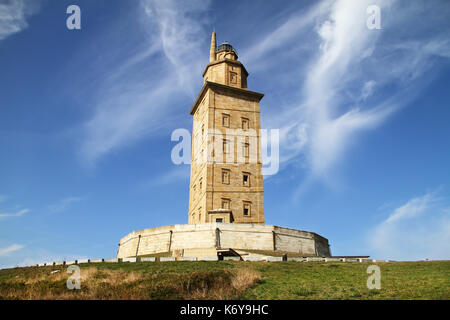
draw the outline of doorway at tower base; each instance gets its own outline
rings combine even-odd
[[[185,224],[171,225],[134,231],[121,239],[117,253],[117,258],[159,255],[167,255],[177,257],[201,257],[217,255],[218,250],[229,249],[236,251],[261,252],[289,253],[297,255],[323,256],[327,257],[331,256],[330,247],[327,239],[313,232],[268,225],[227,223],[206,223],[202,224]]]

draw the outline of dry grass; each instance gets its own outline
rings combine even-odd
[[[210,287],[206,286],[202,286],[187,294],[184,298],[187,299],[196,299],[205,300],[209,299],[216,300],[232,299],[240,296],[250,287],[261,281],[261,276],[258,271],[250,269],[238,269],[233,272],[227,271],[229,277],[223,278],[218,278],[220,281],[213,281]]]
[[[243,292],[248,288],[261,281],[261,275],[258,271],[251,269],[238,269],[235,275],[232,280],[232,287],[236,289],[238,291]]]
[[[16,276],[0,283],[0,299],[26,299],[30,300],[39,299],[45,300],[50,299],[81,299],[85,300],[112,299],[116,300],[163,299],[237,299],[251,286],[260,281],[261,277],[258,271],[248,269],[201,271],[187,273],[178,273],[172,272],[151,274],[131,271],[92,267],[81,268],[81,290],[68,290],[66,284],[69,275],[62,269],[56,273],[51,273],[51,268],[41,268],[21,276]]]
[[[450,261],[379,263],[382,277],[380,290],[369,290],[366,285],[368,263],[282,262],[277,263],[259,262],[228,261],[212,262],[197,262],[105,263],[80,265],[81,271],[81,290],[67,290],[66,283],[68,275],[64,266],[19,268],[0,270],[0,299],[133,299],[254,299],[258,300],[275,299],[436,299],[450,300]]]

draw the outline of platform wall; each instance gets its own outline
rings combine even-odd
[[[237,250],[245,250],[284,251],[309,255],[330,256],[328,240],[312,232],[267,225],[227,223],[207,223],[203,224],[194,224],[172,225],[149,229],[145,229],[133,232],[121,239],[117,255],[118,258],[156,254],[170,251],[173,256],[185,255],[184,252],[194,252],[198,255],[209,254],[218,248],[231,248]]]

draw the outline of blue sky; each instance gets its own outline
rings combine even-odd
[[[450,39],[450,2],[443,1],[285,1],[281,7],[277,1],[126,1],[0,0],[0,267],[74,258],[115,256],[119,239],[134,230],[170,224],[187,223],[189,180],[189,165],[173,165],[170,155],[176,143],[171,141],[171,133],[179,127],[191,130],[192,120],[189,110],[202,85],[202,73],[208,61],[210,33],[215,28],[219,42],[228,41],[235,47],[250,74],[248,81],[249,89],[266,94],[261,103],[263,128],[280,129],[280,171],[264,179],[266,223],[316,232],[328,238],[334,255],[369,255],[375,258],[400,259],[450,259]],[[75,3],[81,8],[81,30],[68,30],[66,8]],[[369,30],[366,25],[368,5],[381,7],[381,29]]]

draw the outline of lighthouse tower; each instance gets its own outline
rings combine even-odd
[[[242,63],[238,61],[238,54],[231,44],[225,42],[217,47],[215,34],[213,31],[208,64],[203,73],[203,86],[190,111],[193,118],[192,148],[188,224],[177,224],[133,231],[120,240],[117,258],[142,257],[157,259],[169,255],[180,260],[184,257],[188,257],[203,260],[220,260],[227,256],[238,256],[246,260],[254,254],[260,258],[262,254],[276,255],[285,254],[327,256],[331,255],[328,240],[313,232],[305,231],[265,224],[264,201],[260,132],[260,104],[263,94],[248,90],[247,85],[248,73]]]
[[[237,52],[227,41],[216,47],[216,35],[213,31],[211,41],[209,63],[203,72],[204,84],[190,112],[193,117],[192,159],[191,164],[189,209],[188,224],[194,224],[214,222],[265,224],[264,209],[262,165],[260,146],[260,104],[263,94],[248,90],[247,85],[248,72],[238,58]]]

